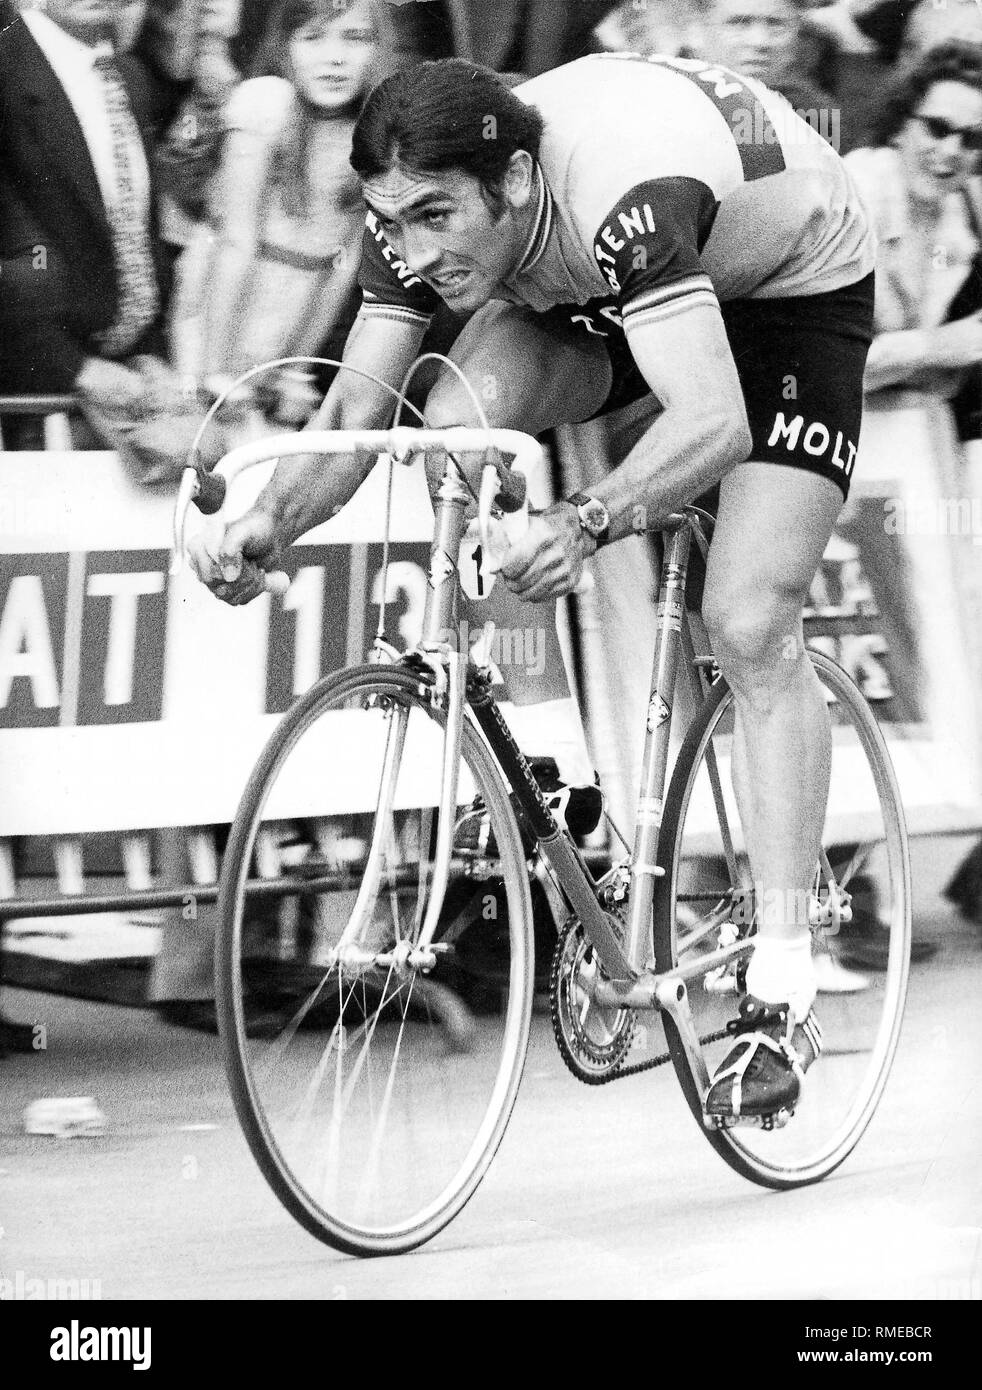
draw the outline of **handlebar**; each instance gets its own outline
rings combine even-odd
[[[274,460],[308,454],[389,455],[398,463],[409,463],[419,453],[438,448],[452,454],[465,452],[491,454],[483,472],[479,503],[479,521],[483,543],[488,544],[492,509],[496,504],[503,512],[515,514],[507,532],[513,540],[527,525],[526,469],[542,460],[542,447],[534,438],[518,430],[457,427],[433,429],[398,426],[385,430],[310,430],[270,436],[241,445],[227,453],[210,474],[190,464],[184,471],[175,505],[173,569],[178,569],[183,561],[187,513],[192,500],[203,514],[213,514],[223,506],[229,483],[248,468]],[[284,593],[290,579],[280,571],[265,575],[265,588],[272,593]],[[497,451],[513,455],[512,465],[504,466]],[[587,587],[592,587],[592,576],[585,576]]]

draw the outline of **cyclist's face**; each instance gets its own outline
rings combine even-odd
[[[378,36],[368,0],[355,0],[350,5],[339,1],[335,13],[311,20],[296,30],[291,39],[289,52],[294,83],[301,95],[312,105],[325,112],[342,110],[360,97],[368,84],[378,45]]]
[[[515,271],[528,244],[535,207],[532,197],[534,166],[530,156],[520,150],[512,159],[498,199],[492,201],[474,176],[455,170],[436,173],[416,172],[398,165],[364,183],[363,191],[368,205],[378,218],[383,231],[404,263],[434,289],[455,313],[471,313],[495,297],[498,285]]]
[[[961,82],[946,81],[933,84],[922,99],[915,114],[907,121],[895,140],[903,162],[908,187],[915,197],[934,202],[946,193],[959,189],[978,165],[979,153],[974,146],[982,129],[982,92]]]

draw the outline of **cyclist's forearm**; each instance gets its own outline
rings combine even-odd
[[[589,491],[605,504],[610,515],[610,540],[655,527],[659,521],[715,484],[728,469],[747,458],[751,447],[750,431],[742,414],[723,413],[686,416],[684,412],[669,410],[656,419],[620,465]]]
[[[324,456],[303,455],[281,460],[255,505],[273,518],[281,545],[285,548],[314,527],[332,518],[351,498],[370,472],[374,461],[347,455]],[[307,429],[327,429],[384,428],[391,412],[387,398],[380,393],[374,397],[362,389],[355,401],[349,387],[336,379],[316,414],[309,423]]]
[[[280,460],[270,481],[255,502],[256,509],[266,512],[273,519],[280,544],[284,549],[314,527],[332,518],[351,498],[364,480],[371,465],[347,455],[329,457],[305,455]]]
[[[358,316],[346,343],[342,361],[353,371],[340,371],[308,428],[330,430],[384,429],[392,417],[393,392],[383,383],[398,386],[419,350],[426,325],[399,324],[383,317]],[[351,498],[371,469],[373,460],[342,456],[327,458],[302,456],[281,461],[256,505],[273,517],[278,537],[284,547],[315,526],[330,519]]]

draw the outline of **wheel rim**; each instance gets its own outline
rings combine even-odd
[[[441,915],[436,966],[427,971],[391,958],[418,945],[435,846],[442,723],[419,696],[419,683],[397,672],[384,679],[375,671],[330,681],[277,734],[254,775],[233,831],[223,873],[218,953],[219,1015],[226,1061],[240,1122],[265,1176],[293,1215],[318,1237],[357,1253],[390,1253],[427,1240],[463,1206],[480,1181],[500,1141],[517,1092],[528,1033],[531,999],[528,889],[521,846],[506,797],[488,756],[471,728],[465,729],[458,816],[480,795],[508,878],[486,877],[463,829],[455,846],[454,875]],[[298,889],[261,914],[245,903],[242,890],[258,852],[269,856],[271,839],[279,856],[279,881]],[[385,753],[401,723],[405,739],[397,776],[384,782]],[[335,959],[343,932],[356,914],[361,925],[347,959]],[[481,965],[495,945],[504,964],[492,979]],[[320,785],[302,791],[310,765],[326,770]],[[382,855],[373,852],[376,824],[385,825]],[[248,1021],[268,1035],[247,1037]]]
[[[854,895],[854,922],[829,921],[813,928],[813,951],[821,987],[814,1007],[823,1031],[824,1052],[805,1078],[800,1104],[787,1127],[769,1132],[742,1126],[710,1135],[721,1152],[750,1178],[776,1185],[813,1181],[827,1174],[847,1156],[866,1128],[880,1098],[898,1042],[907,982],[910,933],[909,867],[902,807],[886,748],[870,710],[841,669],[820,653],[812,653],[833,719],[832,789],[822,842],[836,883]],[[707,746],[715,749],[739,873],[746,884],[750,879],[729,772],[729,746],[732,735],[732,694],[727,690],[702,733],[673,826],[664,826],[682,851],[674,856],[670,886],[672,955],[683,962],[717,943],[717,932],[707,927],[725,914],[745,924],[752,910],[733,911],[723,836],[712,824],[716,808],[706,756]],[[691,980],[688,993],[696,1030],[705,1038],[735,1016],[736,994],[715,994],[713,980]],[[857,963],[871,941],[889,943],[885,969],[871,969]],[[731,1045],[720,1040],[704,1047],[710,1077]],[[828,900],[827,866],[816,865],[819,897]]]

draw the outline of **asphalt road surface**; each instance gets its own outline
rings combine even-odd
[[[902,1043],[884,1100],[863,1140],[844,1166],[822,1184],[790,1193],[772,1193],[746,1182],[717,1159],[690,1117],[670,1067],[599,1089],[581,1086],[562,1068],[546,1016],[539,1012],[518,1107],[492,1170],[463,1214],[428,1246],[410,1255],[368,1262],[342,1256],[305,1234],[269,1192],[238,1130],[218,1056],[217,1038],[166,1025],[150,1010],[97,1005],[46,994],[4,992],[10,1015],[45,1022],[46,1051],[0,1060],[0,1277],[98,1281],[102,1298],[225,1299],[641,1298],[982,1299],[982,1082],[982,932],[950,916],[928,925],[943,943],[940,955],[913,970]],[[105,1137],[69,1140],[28,1136],[22,1128],[25,1106],[42,1096],[94,1096],[108,1119]]]

